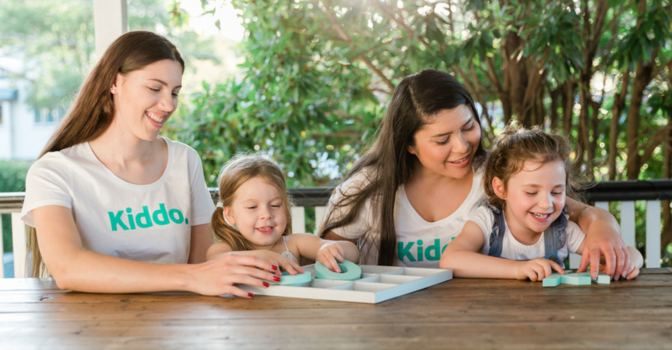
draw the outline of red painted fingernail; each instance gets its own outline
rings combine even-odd
[[[263,282],[263,284],[265,287],[269,287],[271,285],[267,282]]]
[[[277,276],[273,276],[273,280],[276,282],[280,282],[281,281],[280,277]]]
[[[248,295],[250,298],[254,297],[254,294],[250,293],[248,293]]]
[[[272,265],[272,270],[278,270],[278,267],[276,265]]]

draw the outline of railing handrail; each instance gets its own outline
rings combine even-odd
[[[615,181],[585,182],[580,185],[585,188],[582,192],[583,198],[586,202],[613,201],[656,200],[672,200],[672,180],[629,180],[625,181]],[[288,191],[293,200],[295,206],[308,207],[326,206],[330,195],[335,187],[304,187],[300,188],[289,188]],[[25,194],[24,192],[9,192],[5,193],[0,193],[0,210],[21,208]],[[209,188],[211,195],[216,198],[218,189],[216,188]]]

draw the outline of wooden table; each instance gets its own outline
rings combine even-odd
[[[107,295],[79,293],[59,290],[51,279],[0,279],[0,349],[126,349],[130,348],[187,349],[207,348],[218,349],[472,349],[476,348],[493,349],[588,349],[593,348],[672,349],[672,269],[645,269],[636,280],[613,282],[608,286],[596,285],[581,287],[562,286],[542,289],[541,283],[522,281],[457,279],[376,305],[258,296],[251,300],[202,296],[184,293]]]

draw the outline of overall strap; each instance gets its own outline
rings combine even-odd
[[[490,247],[488,254],[490,256],[501,257],[503,245],[503,239],[505,231],[505,227],[504,222],[505,222],[503,210],[500,209],[493,206],[488,203],[486,203],[493,214],[495,219],[493,225],[492,231],[490,235],[489,241]]]
[[[565,245],[566,237],[567,218],[565,214],[568,207],[565,205],[559,217],[545,230],[544,234],[545,258],[561,264],[562,262],[558,261],[558,250]]]

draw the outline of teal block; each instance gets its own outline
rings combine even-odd
[[[542,281],[543,287],[553,287],[557,286],[562,282],[563,276],[557,273],[554,273],[548,277],[544,278]]]
[[[604,284],[609,285],[611,280],[610,276],[602,273],[599,273],[597,279],[594,279],[590,278],[594,281],[599,284]],[[576,275],[586,276],[590,277],[590,272],[585,272],[581,273],[577,273]]]
[[[568,274],[564,276],[563,275],[563,279],[562,284],[575,285],[589,285],[591,284],[591,280],[590,276],[583,276],[576,274]]]

